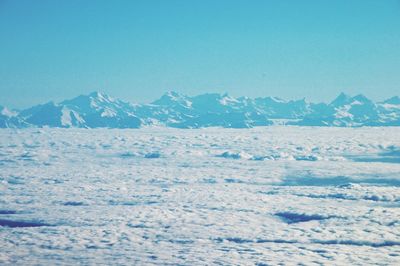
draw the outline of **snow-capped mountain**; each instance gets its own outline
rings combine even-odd
[[[345,127],[368,126],[400,126],[400,98],[396,96],[379,103],[375,103],[363,95],[350,96],[342,93],[330,103],[310,103],[304,99],[288,101],[274,97],[254,98],[242,97],[236,98],[225,94],[209,93],[191,97],[171,91],[163,95],[158,99],[149,104],[133,104],[112,98],[102,93],[94,92],[87,95],[83,95],[58,103],[50,102],[29,108],[17,113],[0,106],[0,127],[6,128],[11,127],[17,128],[30,126],[45,127],[72,127],[95,128],[101,127],[114,128],[137,128],[144,126],[159,125],[180,128],[195,128],[215,126],[233,128],[247,128],[257,126],[265,126],[275,124],[280,124],[310,126],[336,126]]]
[[[18,113],[14,111],[12,111],[5,107],[0,105],[0,128],[17,128],[26,127],[27,125],[27,123],[23,120],[18,117],[17,116]]]
[[[83,127],[94,128],[99,127],[122,128],[138,128],[141,124],[141,120],[134,115],[130,104],[117,100],[112,99],[106,95],[96,92],[86,95],[81,95],[70,100],[66,100],[58,104],[51,102],[42,105],[38,105],[20,112],[18,116],[31,125],[39,126],[60,127]]]
[[[343,93],[342,93],[329,104],[314,104],[312,107],[312,112],[306,115],[300,123],[300,124],[305,125],[328,126],[358,126],[369,125],[379,120],[379,113],[377,104],[374,103],[363,95],[359,95],[352,97]]]
[[[293,101],[286,101],[282,99],[275,97],[266,97],[264,98],[256,98],[254,102],[257,109],[270,118],[281,119],[297,119],[303,117],[311,112],[310,106],[304,99]]]
[[[94,92],[88,95],[82,95],[70,100],[63,101],[60,104],[79,115],[81,124],[91,128],[101,127],[120,128],[138,128],[141,124],[141,120],[134,114],[134,110],[130,104],[117,99],[113,99],[107,95],[98,92]]]
[[[381,103],[375,103],[363,95],[360,94],[353,97],[342,93],[329,104],[317,104],[312,107],[313,112],[305,116],[298,124],[303,125],[328,126],[337,126],[348,127],[361,126],[395,126],[400,125],[399,121],[400,115],[400,103],[395,102],[398,97],[394,97]],[[388,103],[389,100],[392,104]]]

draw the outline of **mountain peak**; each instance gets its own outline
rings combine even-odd
[[[287,101],[281,98],[273,96],[269,96],[265,97],[258,97],[254,100],[263,102],[268,103],[283,103],[281,104],[287,103]]]
[[[399,96],[395,96],[393,97],[392,97],[384,101],[383,103],[391,104],[396,105],[400,105],[400,98]]]
[[[168,91],[157,100],[153,102],[152,103],[152,104],[165,106],[166,105],[173,105],[180,104],[186,106],[190,106],[190,102],[188,101],[188,97],[184,95],[174,91]]]
[[[270,96],[272,97],[267,97],[269,98],[273,101],[279,103],[286,103],[287,101],[281,98],[274,96]]]
[[[351,99],[356,100],[363,103],[370,102],[372,101],[370,100],[365,96],[363,94],[359,94],[355,96]]]
[[[49,107],[55,107],[59,105],[53,101],[50,101],[45,103],[41,105],[38,106]]]
[[[183,95],[175,91],[171,90],[172,91],[167,91],[164,95],[171,98],[175,98],[182,97]]]
[[[103,93],[98,91],[95,91],[88,94],[88,97],[95,99],[99,101],[104,102],[102,101],[108,102],[112,101],[112,98],[107,95]]]
[[[10,110],[6,107],[0,105],[0,115],[1,115],[9,117],[16,116],[17,114],[17,113]]]
[[[343,92],[341,92],[330,104],[330,105],[335,106],[341,106],[350,103],[352,98],[348,95]]]
[[[218,101],[223,105],[225,105],[236,104],[240,102],[239,100],[235,98],[230,96],[228,93],[224,93],[222,96],[222,98]]]
[[[92,91],[92,92],[88,94],[88,96],[93,97],[99,97],[101,94],[101,92],[97,91]]]

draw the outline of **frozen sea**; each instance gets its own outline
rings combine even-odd
[[[101,129],[0,129],[0,265],[7,265],[279,265],[400,265],[400,128],[333,128],[272,126],[249,129],[227,129],[215,128],[184,130],[165,128],[148,128],[133,130]]]

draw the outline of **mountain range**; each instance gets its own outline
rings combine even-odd
[[[253,99],[246,97],[235,98],[226,94],[208,93],[191,97],[172,91],[165,94],[157,100],[149,104],[134,104],[110,97],[104,93],[95,92],[58,103],[50,102],[34,106],[21,111],[14,111],[0,105],[0,128],[51,127],[112,128],[139,128],[145,126],[163,126],[179,128],[221,127],[232,128],[249,128],[257,126],[265,126],[277,124],[282,125],[317,126],[357,127],[364,126],[400,126],[400,98],[396,96],[381,102],[374,102],[363,95],[350,96],[342,93],[330,103],[311,103],[304,99],[287,101],[276,97],[262,97]]]

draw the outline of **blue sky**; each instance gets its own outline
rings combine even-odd
[[[208,92],[227,92],[234,96],[277,96],[288,99],[305,98],[314,101],[329,101],[342,91],[352,94],[362,93],[377,101],[400,93],[400,2],[396,0],[229,0],[146,0],[140,1],[62,0],[0,0],[0,104],[18,108],[53,100],[57,101],[96,90],[133,102],[150,102],[169,89],[192,95]]]

